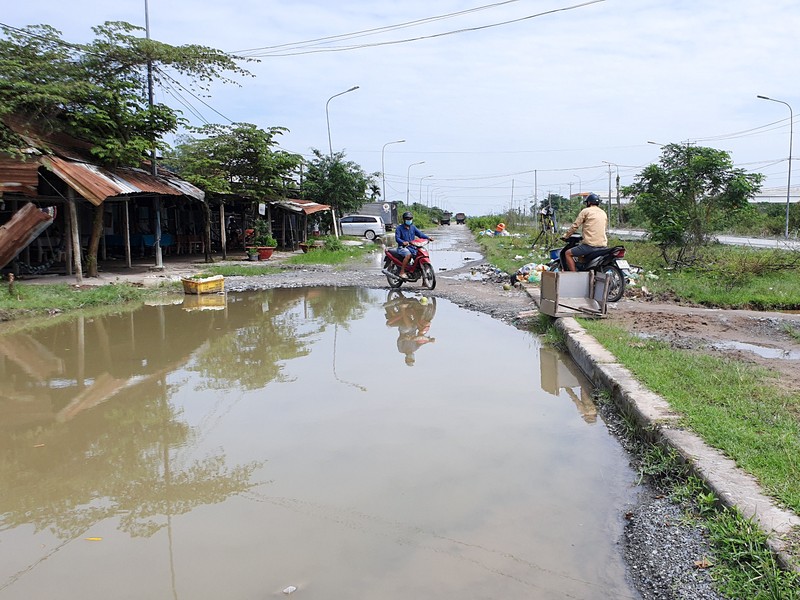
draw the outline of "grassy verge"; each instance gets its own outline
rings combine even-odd
[[[341,265],[360,258],[377,250],[379,246],[369,243],[362,245],[343,245],[341,241],[334,238],[327,238],[324,247],[311,250],[307,253],[295,255],[286,260],[286,264],[295,265],[325,264],[330,265]],[[350,238],[343,238],[346,240]]]
[[[740,362],[712,357],[690,351],[673,350],[668,344],[653,340],[643,340],[607,323],[582,319],[581,324],[649,389],[661,395],[677,411],[682,414],[686,424],[710,445],[723,451],[741,467],[758,478],[768,492],[796,512],[800,512],[800,396],[787,394],[774,385],[775,374]]]
[[[708,306],[727,308],[744,308],[760,310],[800,309],[800,278],[798,272],[800,257],[796,251],[777,249],[767,249],[740,247],[713,244],[703,248],[701,257],[679,270],[666,268],[657,245],[648,242],[638,241],[625,241],[626,258],[633,265],[642,266],[643,272],[636,285],[645,286],[654,296],[666,295],[680,300]]]
[[[82,289],[68,284],[40,285],[29,285],[16,283],[12,286],[6,285],[0,286],[0,311],[26,311],[30,314],[42,313],[55,309],[66,311],[98,306],[117,305],[133,302],[139,302],[152,295],[153,291],[126,284],[112,284]]]
[[[754,520],[745,518],[735,509],[722,506],[714,493],[708,490],[703,482],[689,473],[687,468],[674,451],[664,449],[658,446],[639,444],[640,474],[651,478],[666,491],[672,501],[680,505],[687,519],[704,529],[711,544],[713,557],[697,557],[703,568],[710,568],[717,589],[727,597],[739,599],[800,600],[800,577],[798,573],[782,569],[767,545],[767,537]]]
[[[232,276],[254,276],[275,274],[281,271],[279,267],[257,263],[252,265],[246,264],[232,263],[230,264],[223,264],[205,265],[200,275],[207,275],[211,276],[215,275]]]
[[[477,240],[482,249],[487,261],[509,274],[515,273],[522,266],[529,263],[546,263],[550,262],[549,256],[545,248],[531,248],[533,238],[531,232],[521,229],[515,236],[494,236],[478,235]]]

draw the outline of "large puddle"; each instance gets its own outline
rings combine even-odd
[[[109,598],[262,599],[293,593],[293,598],[459,598],[605,599],[638,597],[627,582],[619,545],[625,506],[633,499],[635,476],[623,451],[596,416],[586,382],[572,365],[529,334],[446,301],[379,289],[292,289],[209,297],[185,297],[175,305],[151,306],[101,317],[76,319],[0,338],[0,598]]]

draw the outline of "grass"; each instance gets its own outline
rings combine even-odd
[[[488,262],[510,275],[515,272],[522,266],[529,263],[548,263],[550,259],[546,249],[531,247],[533,238],[531,230],[521,229],[518,236],[478,236],[477,240],[481,246]]]
[[[0,310],[6,310],[10,311],[21,310],[29,311],[33,313],[44,312],[54,309],[65,310],[73,310],[97,306],[116,305],[134,302],[141,302],[154,292],[127,284],[112,284],[87,288],[80,288],[67,284],[41,285],[32,285],[15,283],[12,291],[8,285],[0,287]]]
[[[252,276],[276,274],[280,272],[280,268],[275,266],[259,264],[252,265],[246,264],[231,263],[229,264],[220,264],[204,266],[202,275],[245,276]]]
[[[674,350],[668,344],[654,340],[642,340],[619,328],[600,321],[581,319],[581,323],[592,336],[608,349],[649,389],[664,397],[675,410],[682,414],[686,424],[710,445],[723,451],[745,470],[757,477],[768,492],[796,512],[800,512],[800,396],[787,394],[774,385],[775,375],[762,369],[731,360],[710,357],[697,352]]]
[[[638,282],[656,296],[664,294],[682,301],[714,307],[766,310],[800,309],[800,279],[798,272],[800,257],[797,252],[788,250],[749,248],[712,244],[702,249],[702,256],[680,270],[666,268],[657,246],[649,242],[637,241],[625,241],[626,258],[632,265],[641,266],[646,274]]]
[[[782,569],[767,545],[767,537],[753,519],[745,519],[736,509],[722,506],[713,492],[709,491],[702,481],[690,473],[675,452],[648,443],[642,447],[640,472],[644,475],[655,477],[668,492],[672,501],[681,505],[688,519],[704,529],[712,547],[713,557],[697,557],[708,565],[717,590],[730,598],[739,598],[773,600],[800,600],[800,574]]]
[[[358,246],[350,245],[341,245],[329,244],[327,242],[325,247],[312,250],[306,253],[292,256],[286,260],[286,264],[295,265],[325,264],[330,265],[341,265],[361,258],[377,250],[379,246],[368,244]]]

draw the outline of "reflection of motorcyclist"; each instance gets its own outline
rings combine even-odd
[[[432,319],[435,313],[435,298],[429,299],[425,297],[421,299],[407,297],[398,292],[391,292],[388,301],[384,304],[387,326],[398,327],[398,334],[397,347],[398,351],[405,355],[405,363],[409,366],[413,366],[415,362],[415,352],[423,345],[430,342],[435,342],[435,338],[428,336]]]

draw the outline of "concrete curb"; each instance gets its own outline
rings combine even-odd
[[[696,476],[703,480],[727,507],[736,507],[746,519],[753,518],[768,538],[768,545],[784,568],[800,572],[800,558],[797,554],[800,537],[800,516],[782,507],[764,493],[756,479],[736,466],[735,462],[719,451],[709,446],[696,433],[678,427],[680,417],[663,398],[647,389],[572,317],[562,317],[555,320],[555,326],[564,334],[569,354],[595,386],[609,391],[612,399],[620,410],[634,419],[641,434],[651,441],[674,449],[688,464]],[[538,307],[538,294],[533,290],[525,288]]]

